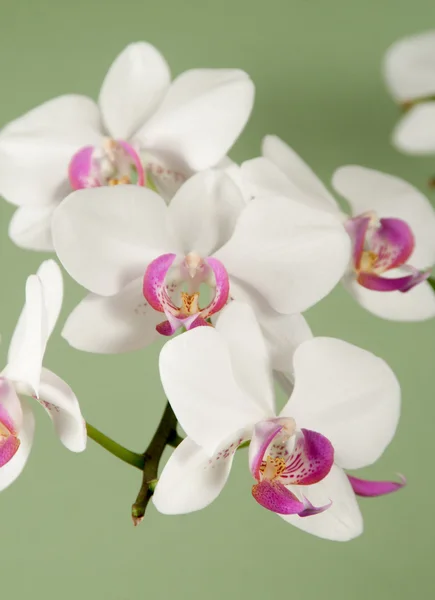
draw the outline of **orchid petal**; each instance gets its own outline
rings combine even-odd
[[[301,196],[302,201],[313,208],[318,209],[325,210],[334,214],[340,215],[340,208],[333,197],[321,181],[312,170],[293,149],[277,136],[269,135],[263,139],[262,148],[262,154],[285,174],[289,182],[294,188],[294,192],[288,196],[296,201],[301,193],[304,195]]]
[[[91,188],[75,192],[68,196],[56,210],[53,216],[53,239],[55,248],[59,258],[70,275],[90,291],[102,295],[112,295],[118,293],[130,282],[143,275],[148,263],[167,250],[171,243],[166,233],[166,206],[163,200],[151,190],[133,185]]]
[[[219,496],[228,479],[233,461],[234,453],[240,438],[233,439],[234,446],[226,452],[219,451],[211,458],[205,453],[203,449],[193,442],[190,438],[186,438],[175,450],[164,467],[153,495],[153,501],[157,509],[164,514],[178,514],[189,513],[206,507]]]
[[[61,200],[67,193],[68,164],[72,156],[80,147],[90,144],[98,144],[101,139],[101,128],[98,108],[91,99],[77,95],[69,95],[55,98],[35,108],[4,127],[0,135],[0,193],[9,201],[17,205],[43,206]]]
[[[401,219],[409,226],[415,239],[415,247],[409,262],[418,269],[425,269],[435,263],[435,212],[427,198],[410,184],[399,178],[370,169],[357,166],[344,166],[335,172],[333,178],[333,184],[336,190],[350,203],[353,215],[359,215],[368,211],[375,211],[377,216],[382,219],[387,218]]]
[[[345,288],[351,293],[361,306],[370,312],[381,318],[395,321],[410,322],[423,321],[435,317],[435,294],[431,286],[428,282],[424,281],[404,293],[399,291],[390,291],[386,293],[382,291],[373,291],[364,287],[357,282],[354,278],[349,277],[344,280]],[[410,277],[404,269],[397,269],[390,271],[387,274],[393,278],[399,276]]]
[[[54,260],[47,260],[42,263],[37,272],[37,276],[42,285],[43,298],[46,311],[47,323],[47,340],[51,335],[55,327],[59,317],[62,305],[63,297],[63,281],[61,269]]]
[[[149,43],[139,42],[128,45],[116,58],[110,67],[103,82],[100,93],[99,102],[105,125],[111,136],[117,138],[128,139],[138,130],[157,108],[170,84],[170,71],[167,63],[159,51]]]
[[[47,341],[48,327],[46,306],[44,300],[42,283],[37,275],[31,275],[26,281],[26,298],[24,307],[11,340],[8,356],[8,364],[3,373],[5,377],[23,386],[23,393],[30,395],[38,395],[38,391],[43,358]]]
[[[86,425],[81,413],[77,398],[69,386],[59,377],[47,369],[43,368],[41,373],[40,394],[40,402],[52,419],[55,429],[61,441],[65,447],[74,452],[81,452],[86,448],[87,438]]]
[[[339,220],[326,212],[314,210],[288,198],[275,197],[271,198],[257,198],[251,201],[241,214],[232,237],[215,255],[225,266],[230,276],[253,288],[264,297],[273,309],[281,313],[290,314],[303,311],[319,301],[330,292],[343,275],[348,264],[350,256],[350,239]]]
[[[33,443],[34,427],[34,418],[33,413],[28,404],[25,400],[21,400],[21,404],[23,413],[23,419],[19,434],[19,438],[20,444],[18,449],[12,458],[0,468],[0,491],[6,489],[21,473],[27,461]]]
[[[304,531],[322,538],[338,541],[347,541],[360,535],[363,530],[363,521],[355,495],[345,473],[338,467],[334,465],[329,473],[323,480],[316,484],[304,487],[304,496],[312,505],[321,507],[330,504],[328,509],[321,513],[305,518],[295,515],[281,516],[284,520]],[[297,487],[290,487],[290,491],[295,491]]]
[[[177,240],[183,254],[193,251],[204,257],[209,256],[218,248],[228,241],[234,229],[238,217],[244,206],[244,201],[237,187],[230,177],[222,171],[214,170],[208,170],[195,175],[182,185],[170,203],[168,214],[169,227],[172,228],[174,239]]]
[[[108,354],[114,354],[128,352],[140,349],[149,345],[159,337],[155,328],[161,319],[161,314],[153,310],[143,297],[141,280],[136,279],[114,296],[106,297],[89,294],[70,314],[65,324],[62,335],[72,347],[88,352]]]
[[[223,338],[229,349],[234,377],[240,387],[262,411],[264,415],[275,416],[274,392],[268,353],[264,338],[253,310],[249,305],[235,301],[233,301],[221,312],[216,325],[216,329]]]
[[[58,204],[51,204],[46,206],[23,206],[18,208],[15,212],[9,224],[9,235],[12,241],[18,246],[22,248],[37,251],[53,251],[53,246],[51,232],[51,217]]]
[[[401,39],[390,46],[386,54],[384,64],[384,72],[387,85],[394,99],[400,102],[406,102],[431,96],[435,94],[435,32],[429,31]]]
[[[191,170],[200,171],[215,165],[223,158],[234,143],[245,126],[252,109],[254,94],[254,86],[248,75],[242,71],[234,69],[193,69],[183,73],[175,79],[158,110],[138,133],[137,137],[145,148],[174,155]]]
[[[272,309],[261,296],[233,279],[230,291],[232,297],[237,301],[249,303],[253,309],[257,320],[261,328],[268,350],[272,370],[283,372],[292,379],[293,365],[293,356],[296,349],[302,342],[313,337],[308,323],[301,314],[283,315]]]
[[[210,457],[222,442],[239,430],[249,431],[253,425],[264,417],[264,412],[246,392],[239,387],[239,374],[235,372],[230,349],[223,335],[211,327],[198,327],[167,342],[160,353],[160,373],[163,387],[181,426],[192,440],[202,447]]]
[[[394,146],[399,150],[406,153],[416,155],[434,154],[435,150],[435,101],[421,103],[414,106],[402,117],[393,132],[392,141]]]
[[[348,475],[348,478],[355,494],[364,497],[376,497],[386,495],[402,489],[406,484],[406,477],[400,476],[400,482],[384,481],[371,481],[358,478]]]
[[[295,384],[294,392],[280,415],[294,418],[299,428],[305,428],[320,432],[330,441],[335,451],[335,463],[344,468],[358,468],[371,464],[377,460],[391,441],[397,426],[400,410],[400,386],[393,372],[385,362],[371,353],[340,340],[319,337],[305,342],[296,350],[294,358]]]

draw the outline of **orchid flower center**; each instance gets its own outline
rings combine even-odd
[[[166,320],[156,326],[157,331],[163,335],[170,336],[179,328],[191,329],[195,327],[210,325],[209,318],[221,309],[227,303],[229,292],[229,282],[227,273],[223,265],[217,260],[212,257],[203,257],[194,251],[183,257],[178,257],[174,254],[165,254],[152,261],[146,271],[143,284],[143,294],[150,306],[159,312],[163,312],[166,316]],[[212,298],[201,307],[200,303],[203,286]]]
[[[110,186],[124,184],[136,184],[142,186],[146,186],[146,175],[138,152],[128,143],[122,140],[117,140],[106,138],[99,147],[95,146],[87,146],[80,149],[72,158],[69,165],[69,181],[74,190],[92,187]]]
[[[407,263],[414,250],[415,242],[413,233],[409,225],[401,219],[389,218],[378,218],[375,213],[365,213],[347,221],[345,226],[351,238],[353,246],[352,259],[352,268],[360,285],[374,291],[395,291],[406,292],[429,277],[430,271],[420,271]],[[400,269],[398,276],[394,276],[394,269]]]
[[[304,429],[298,430],[293,418],[277,418],[257,424],[251,444],[257,450],[250,458],[251,471],[257,482],[253,487],[252,493],[257,502],[267,509],[280,514],[296,514],[304,517],[319,513],[329,508],[330,504],[318,507],[313,506],[303,494],[304,486],[309,486],[319,482],[327,476],[334,462],[334,449],[328,439],[316,432]]]

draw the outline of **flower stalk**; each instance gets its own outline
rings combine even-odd
[[[158,476],[158,469],[161,457],[167,445],[175,447],[183,440],[176,432],[177,420],[170,404],[167,402],[163,415],[155,433],[148,447],[143,455],[144,462],[142,484],[135,502],[132,506],[132,519],[135,526],[139,525],[143,520],[147,506],[153,494]]]
[[[122,446],[88,423],[86,422],[87,436],[93,440],[113,455],[117,457],[121,460],[141,470],[143,470],[145,459],[143,455],[129,450]]]

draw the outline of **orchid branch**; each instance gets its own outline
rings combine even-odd
[[[429,277],[427,280],[430,285],[435,292],[435,277]]]
[[[153,437],[147,449],[143,455],[144,464],[142,484],[135,502],[132,506],[132,518],[135,526],[139,525],[143,519],[145,514],[146,508],[153,494],[158,475],[158,469],[161,457],[167,445],[175,447],[183,440],[176,432],[177,423],[177,419],[168,401],[164,413]]]
[[[141,470],[144,468],[145,459],[143,455],[129,450],[122,446],[88,423],[86,423],[87,435],[93,440],[113,455],[125,462]]]

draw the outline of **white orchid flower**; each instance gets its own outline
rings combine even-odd
[[[188,436],[175,450],[164,468],[156,487],[153,499],[158,510],[167,514],[187,513],[206,507],[219,495],[228,478],[235,452],[242,442],[250,439],[249,466],[255,481],[252,493],[257,502],[297,527],[315,535],[334,540],[348,540],[362,533],[363,524],[355,494],[374,496],[389,493],[401,487],[404,483],[372,482],[347,477],[343,469],[356,469],[372,464],[380,457],[395,433],[400,411],[400,387],[394,374],[385,362],[368,352],[336,339],[316,338],[303,342],[295,351],[291,368],[295,378],[295,388],[283,410],[277,416],[270,376],[267,349],[251,308],[245,304],[233,302],[222,313],[215,328],[198,328],[169,341],[161,350],[160,371],[163,387],[181,426]]]
[[[248,120],[253,105],[254,87],[247,73],[236,69],[195,69],[184,72],[172,82],[168,65],[158,50],[148,43],[141,42],[128,45],[111,65],[101,87],[98,104],[88,97],[77,95],[65,95],[52,99],[5,126],[0,135],[0,193],[10,202],[18,206],[10,225],[9,235],[17,245],[36,250],[52,250],[52,243],[50,226],[52,213],[61,200],[73,190],[87,187],[133,183],[155,187],[169,198],[182,182],[193,173],[217,165],[236,140]]]
[[[343,166],[334,173],[332,184],[336,191],[348,201],[351,215],[343,212],[334,198],[305,162],[286,144],[276,136],[266,136],[263,142],[263,156],[243,163],[238,174],[239,185],[244,191],[245,199],[274,193],[334,216],[348,233],[353,245],[352,255],[343,278],[344,286],[365,309],[382,318],[400,321],[419,321],[435,317],[435,294],[427,279],[435,262],[435,212],[427,198],[413,186],[399,178],[360,166]]]
[[[435,31],[429,31],[423,33],[407,37],[393,44],[387,51],[384,62],[384,73],[387,86],[392,96],[403,108],[405,112],[395,129],[393,135],[393,143],[400,150],[406,153],[418,155],[435,154]]]
[[[350,240],[335,217],[277,196],[255,200],[246,205],[238,189],[227,175],[218,169],[195,174],[179,189],[169,206],[152,190],[135,186],[122,186],[83,190],[72,194],[56,210],[53,220],[54,245],[59,258],[72,277],[92,293],[69,316],[63,335],[73,347],[92,352],[119,353],[144,347],[161,335],[169,336],[180,327],[190,328],[208,324],[210,317],[218,312],[230,298],[247,300],[253,305],[273,347],[277,370],[285,358],[283,352],[292,352],[295,337],[309,335],[309,329],[298,313],[317,302],[331,290],[343,274],[350,256]],[[210,290],[211,300],[204,301],[198,296],[206,285]]]
[[[52,420],[57,434],[64,445],[73,452],[80,452],[85,449],[87,439],[86,428],[77,399],[69,386],[55,374],[42,366],[43,358],[47,342],[55,326],[61,307],[63,292],[62,276],[57,264],[52,260],[43,262],[36,275],[29,276],[26,286],[26,302],[11,341],[8,357],[8,364],[0,375],[0,490],[6,489],[20,474],[26,463],[32,446],[34,431],[34,417],[30,404],[23,396],[33,396],[45,409]]]

